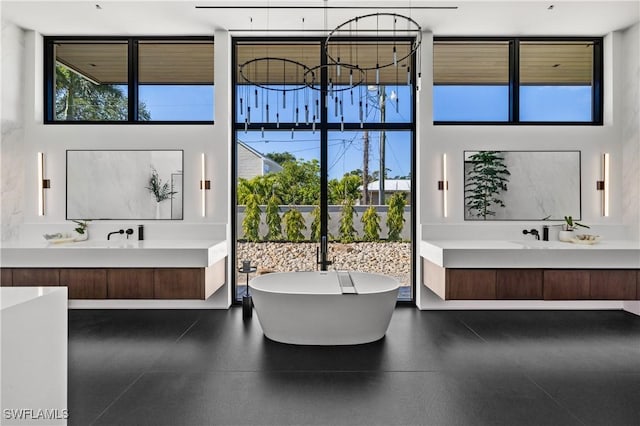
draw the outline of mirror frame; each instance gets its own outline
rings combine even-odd
[[[184,149],[67,149],[65,153],[65,220],[110,220],[163,221],[173,221],[184,220],[185,215],[184,206]],[[182,219],[172,219],[172,209],[170,209],[170,217],[158,219],[154,218],[80,218],[70,217],[68,209],[69,202],[68,198],[69,198],[69,152],[173,152],[180,153],[180,158],[183,181],[181,205],[182,211]]]
[[[582,171],[581,150],[524,150],[502,149],[470,149],[468,150],[463,150],[462,185],[463,217],[463,221],[476,222],[525,221],[538,221],[542,222],[551,221],[564,221],[564,217],[555,218],[550,216],[548,219],[542,218],[532,218],[502,219],[504,218],[495,219],[467,218],[467,208],[465,198],[465,192],[466,176],[465,165],[467,162],[465,159],[467,153],[480,152],[484,151],[503,152],[532,153],[576,153],[578,156],[578,188],[579,192],[578,201],[578,207],[579,211],[578,218],[574,214],[573,219],[577,221],[582,220]]]

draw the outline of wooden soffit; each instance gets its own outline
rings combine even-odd
[[[476,42],[440,41],[434,43],[434,84],[509,84],[509,46],[507,41],[485,42]],[[592,84],[593,66],[593,42],[571,42],[521,41],[519,54],[520,58],[520,84],[555,85],[561,84],[572,85],[588,85]]]
[[[200,42],[188,41],[140,41],[138,49],[139,84],[213,84],[214,78],[214,51],[213,42],[207,41]],[[56,60],[74,71],[99,84],[128,84],[128,47],[125,41],[117,42],[66,42],[56,43],[55,54]]]
[[[383,65],[393,63],[393,49],[395,44],[397,59],[402,59],[410,53],[411,45],[407,42],[391,42],[359,41],[357,42],[335,42],[330,44],[328,52],[334,59],[340,58],[340,63],[358,65],[361,69],[372,68],[364,72],[353,70],[353,78],[354,84],[362,79],[362,84],[376,84],[376,64]],[[239,84],[246,83],[240,72],[240,66],[256,58],[284,58],[304,65],[316,74],[316,81],[319,81],[320,54],[322,47],[319,43],[292,42],[285,44],[254,43],[237,45],[237,80]],[[305,68],[287,62],[275,60],[261,60],[244,65],[242,72],[252,83],[277,85],[284,84],[304,84],[304,74]],[[380,84],[406,84],[407,78],[407,69],[410,65],[411,57],[397,62],[397,66],[388,66],[380,68],[378,77]],[[328,78],[335,84],[349,84],[350,78],[350,72],[347,66],[340,67],[340,76],[336,65],[329,65],[327,69]]]

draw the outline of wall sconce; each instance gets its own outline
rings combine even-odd
[[[609,205],[610,183],[610,167],[609,160],[610,162],[610,157],[609,153],[603,153],[602,171],[602,175],[603,179],[596,182],[597,186],[597,190],[602,191],[602,215],[608,218],[609,214]]]
[[[44,179],[44,152],[37,152],[38,184],[38,216],[45,216],[45,197],[44,190],[50,188],[50,179]]]
[[[438,180],[438,190],[443,191],[443,217],[448,217],[448,203],[447,199],[448,187],[447,173],[447,169],[446,152],[442,157],[442,180]]]
[[[206,179],[205,159],[205,155],[203,152],[201,155],[201,174],[200,187],[201,195],[202,213],[202,217],[206,217],[206,190],[210,190],[210,181]]]

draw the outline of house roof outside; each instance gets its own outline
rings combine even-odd
[[[384,179],[384,188],[385,192],[411,192],[411,181],[408,179]],[[368,184],[368,191],[380,191],[380,181],[373,181]],[[362,190],[362,186],[360,186],[358,190]]]
[[[269,172],[277,172],[283,169],[281,165],[275,161],[267,157],[258,151],[243,142],[239,141],[238,140],[238,144],[261,160],[269,166]]]

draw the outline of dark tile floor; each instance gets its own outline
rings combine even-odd
[[[397,308],[385,339],[368,345],[337,347],[288,346],[264,339],[257,317],[243,323],[241,309],[227,310],[72,310],[69,314],[69,404],[71,425],[297,425],[301,424],[412,425],[640,425],[640,317],[620,311],[421,311],[411,308]]]

